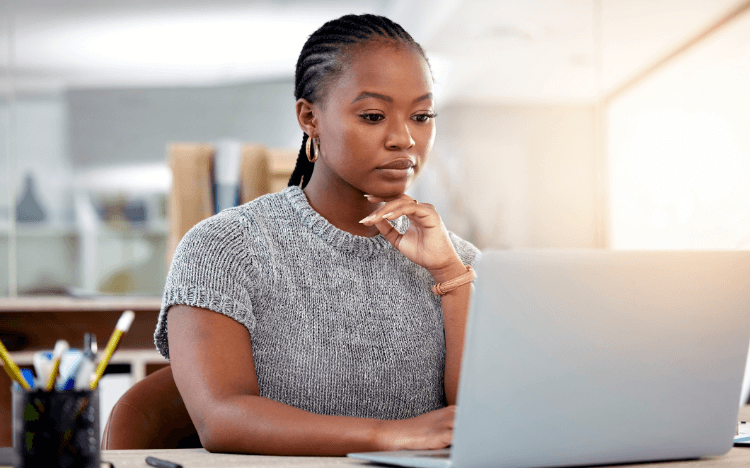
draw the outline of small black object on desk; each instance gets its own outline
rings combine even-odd
[[[150,457],[146,457],[146,463],[151,466],[159,468],[182,468],[182,465],[172,462],[152,457],[148,456]]]

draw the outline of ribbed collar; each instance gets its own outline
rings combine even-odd
[[[337,228],[311,207],[302,189],[297,186],[289,186],[283,190],[284,195],[300,218],[303,224],[328,244],[341,251],[363,257],[371,257],[384,250],[393,248],[391,244],[380,234],[373,237],[364,237],[355,235]],[[399,231],[403,232],[405,219],[402,217],[392,223]]]

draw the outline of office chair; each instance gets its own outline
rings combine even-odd
[[[131,387],[118,401],[112,409],[103,433],[101,447],[105,450],[145,449],[202,448],[199,437],[173,379],[171,367],[168,366],[151,374]]]

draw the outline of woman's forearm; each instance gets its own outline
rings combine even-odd
[[[321,415],[312,413],[262,397],[250,395],[236,395],[211,403],[211,411],[198,426],[198,430],[203,447],[212,452],[232,452],[282,455],[339,456],[354,452],[362,452],[388,449],[380,436],[387,421],[350,417]]]
[[[466,324],[471,293],[473,287],[470,283],[458,287],[442,296],[442,303],[446,348],[446,353],[444,375],[444,381],[446,400],[449,405],[456,404]],[[449,271],[441,272],[440,276],[434,276],[436,283],[446,281],[457,277],[467,272],[465,267],[461,264],[455,266]]]

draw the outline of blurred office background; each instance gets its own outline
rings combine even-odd
[[[370,12],[385,15],[402,24],[425,47],[435,74],[438,134],[431,160],[411,191],[419,200],[436,204],[449,228],[483,248],[741,249],[750,246],[750,3],[746,0],[309,0],[157,0],[109,1],[0,0],[0,297],[39,295],[91,296],[101,294],[160,296],[166,275],[167,195],[172,181],[165,150],[170,142],[216,143],[227,139],[297,150],[302,135],[294,116],[293,75],[295,60],[307,36],[327,20],[348,13]]]
[[[750,249],[750,0],[111,0],[0,0],[0,334],[20,364],[29,366],[31,354],[64,336],[77,347],[84,331],[95,331],[102,345],[123,308],[136,308],[137,319],[116,357],[121,364],[102,380],[102,427],[112,405],[131,384],[165,363],[151,342],[168,263],[169,216],[167,198],[172,183],[166,148],[173,142],[199,142],[214,145],[241,142],[297,151],[302,135],[294,116],[293,73],[297,56],[307,36],[327,20],[349,13],[378,13],[401,23],[425,48],[434,72],[438,132],[432,156],[410,193],[437,206],[448,228],[483,248]],[[9,418],[9,381],[0,381],[0,421]],[[10,424],[0,431],[0,445],[10,445]]]

